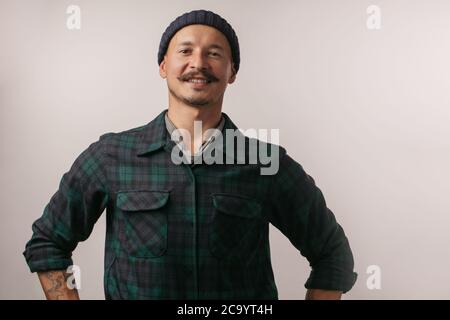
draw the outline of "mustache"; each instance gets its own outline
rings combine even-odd
[[[187,81],[194,77],[202,77],[211,82],[215,82],[219,80],[213,75],[207,71],[203,71],[199,72],[190,72],[177,78],[181,81]]]

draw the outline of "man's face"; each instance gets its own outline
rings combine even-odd
[[[203,25],[196,24],[187,26],[179,30],[173,37],[170,42],[165,56],[160,66],[160,74],[162,78],[166,78],[170,94],[176,99],[186,104],[196,107],[209,106],[221,104],[227,85],[234,82],[236,73],[232,63],[231,49],[225,36],[215,28]]]

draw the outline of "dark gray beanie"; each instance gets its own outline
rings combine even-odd
[[[217,14],[213,12],[204,10],[194,10],[177,17],[167,28],[163,34],[160,43],[158,55],[158,66],[162,62],[169,45],[169,42],[176,32],[186,26],[194,24],[201,24],[213,27],[217,29],[224,34],[228,41],[231,48],[232,56],[236,72],[238,71],[240,62],[240,53],[238,39],[232,27],[227,21]]]

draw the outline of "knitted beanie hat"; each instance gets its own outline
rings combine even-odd
[[[170,40],[175,34],[179,30],[186,26],[194,24],[200,24],[210,26],[215,28],[224,34],[229,43],[231,50],[232,58],[236,72],[238,71],[240,62],[240,53],[238,39],[232,27],[227,21],[217,14],[213,12],[204,10],[193,10],[195,11],[188,12],[176,18],[167,28],[163,34],[160,43],[158,55],[158,66],[162,62],[169,45]]]

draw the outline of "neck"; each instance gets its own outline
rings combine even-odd
[[[170,96],[169,98],[168,117],[178,129],[185,129],[190,135],[190,141],[184,137],[186,142],[190,145],[190,150],[197,150],[193,145],[201,145],[206,130],[217,127],[219,125],[221,118],[221,111],[222,107],[221,102],[215,105],[196,107],[184,104]],[[201,121],[201,126],[202,134],[199,138],[194,136],[194,121]]]

